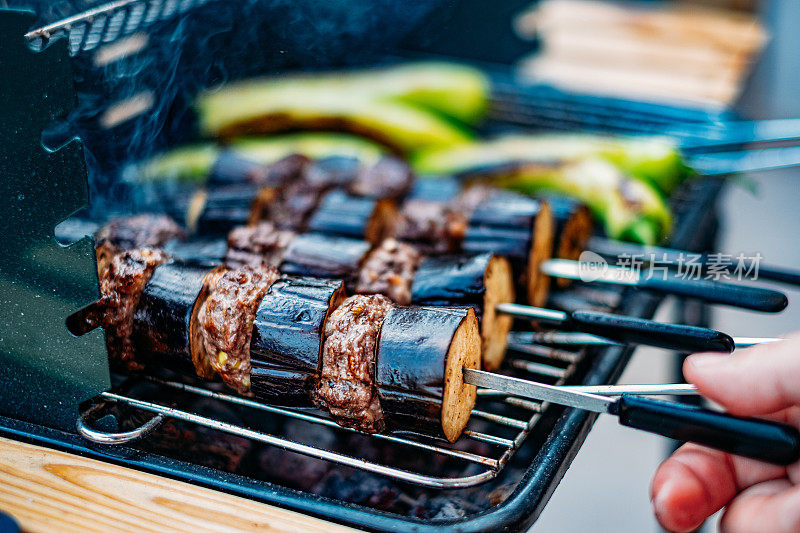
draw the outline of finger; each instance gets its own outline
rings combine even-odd
[[[782,341],[757,346],[728,355],[706,353],[692,355],[685,361],[683,369],[687,380],[695,384],[702,395],[718,403],[731,413],[743,416],[768,414],[793,405],[800,405],[800,334],[796,333]]]
[[[795,533],[800,530],[800,487],[791,485],[787,480],[776,480],[757,485],[743,492],[732,501],[724,513],[720,522],[720,531],[724,533],[758,533],[762,532],[781,533]]]
[[[654,513],[660,524],[667,530],[680,532],[692,531],[700,526],[706,519],[724,506],[738,493],[745,488],[765,481],[784,478],[786,474],[785,468],[731,455],[694,444],[685,444],[660,465],[651,483],[651,499]]]

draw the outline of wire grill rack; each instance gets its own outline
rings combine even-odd
[[[521,85],[507,76],[493,76],[488,115],[489,123],[527,128],[570,131],[581,130],[606,131],[623,134],[669,134],[687,140],[715,138],[725,133],[725,121],[731,119],[730,112],[723,110],[717,111],[708,109],[677,107],[663,103],[623,100],[610,97],[565,93],[554,87],[543,85]]]
[[[168,417],[227,433],[294,452],[422,486],[441,489],[454,489],[474,486],[496,477],[537,424],[548,404],[515,397],[485,389],[479,389],[476,407],[472,412],[470,425],[457,443],[452,444],[441,439],[411,434],[375,434],[371,438],[389,442],[407,451],[434,454],[480,467],[481,471],[460,476],[444,477],[426,472],[411,471],[354,455],[347,455],[320,447],[318,443],[304,443],[286,436],[270,434],[202,415],[162,402],[141,399],[129,394],[112,391],[100,394],[100,401],[82,413],[77,424],[79,433],[88,439],[101,444],[123,444],[145,437]],[[555,385],[564,385],[585,356],[585,351],[577,352],[534,345],[520,347],[515,356],[507,358],[508,374]],[[317,410],[295,409],[268,405],[246,398],[213,391],[203,387],[162,379],[149,377],[131,379],[145,379],[162,387],[247,408],[254,411],[320,425],[344,432],[358,432],[341,426]],[[92,422],[103,416],[106,407],[114,402],[151,413],[154,417],[134,430],[118,433],[100,431],[91,427]],[[462,450],[464,441],[473,441],[484,444],[489,453],[483,454]]]
[[[50,41],[67,36],[70,55],[75,55],[82,51],[89,51],[103,45],[145,29],[156,23],[187,12],[191,9],[213,1],[211,0],[119,0],[107,3],[33,30],[24,35],[34,50],[42,50]]]

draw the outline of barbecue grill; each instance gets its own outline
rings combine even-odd
[[[55,339],[33,357],[40,370],[51,360],[46,350],[59,350],[52,374],[15,376],[15,365],[3,364],[0,432],[4,435],[168,476],[362,528],[381,530],[508,530],[525,528],[537,518],[587,435],[597,415],[481,390],[465,436],[455,444],[430,438],[394,434],[367,436],[339,427],[318,412],[268,406],[221,392],[206,384],[179,382],[170,375],[149,379],[108,375],[100,336],[72,338],[58,328],[66,314],[56,312],[40,325],[22,316],[6,322],[24,332],[46,329]],[[91,157],[93,205],[124,198],[124,191],[108,188],[109,178],[128,157],[141,158],[162,147],[186,140],[191,120],[184,91],[210,82],[208,70],[198,77],[182,62],[197,62],[197,56],[176,61],[173,83],[159,95],[154,71],[170,53],[162,49],[176,38],[175,25],[184,25],[180,45],[190,47],[194,33],[227,9],[213,0],[120,0],[32,29],[33,18],[1,12],[3,61],[36,62],[26,83],[34,100],[48,94],[69,94],[73,82],[66,66],[69,53],[82,92],[95,83],[103,93],[90,101],[100,108],[87,115],[85,93],[70,124],[80,129]],[[493,83],[487,131],[530,127],[653,133],[682,130],[688,139],[725,134],[721,122],[732,117],[729,113],[572,95],[544,87],[522,87],[498,67],[491,67]],[[571,351],[532,346],[529,353],[510,353],[504,373],[551,384],[608,384],[616,381],[632,354],[632,347],[596,347]],[[65,188],[74,191],[68,212],[78,209],[86,191],[74,143],[52,154],[22,144],[39,137],[49,115],[11,126],[30,135],[3,135],[7,145],[23,149],[36,183],[4,183],[5,190],[14,186],[13,199]],[[27,286],[24,275],[36,268],[38,281],[29,287],[40,294],[56,286],[68,309],[75,310],[96,297],[91,245],[86,240],[57,251],[77,258],[51,264],[43,253],[25,268],[4,264],[2,273]],[[687,183],[672,199],[677,221],[670,246],[697,252],[712,248],[715,222],[714,205],[724,181],[715,178]],[[249,457],[271,457],[275,461],[307,461],[327,474],[327,485],[301,486],[266,469],[210,465],[190,447],[225,435],[249,443]],[[631,290],[589,288],[578,283],[564,300],[639,317],[652,317],[661,299]],[[50,213],[45,202],[24,204],[27,214],[9,216],[6,229],[18,224],[33,233],[32,218],[49,223],[47,240],[55,223],[69,213]],[[153,111],[169,117],[172,125],[146,141],[137,135]],[[186,451],[162,445],[173,428],[190,428],[198,438]],[[337,476],[389,496],[372,498],[336,487]],[[57,403],[42,390],[30,392],[33,379],[43,383],[67,382],[73,388],[55,392]],[[104,48],[122,43],[132,54],[117,71]],[[393,60],[404,52],[399,48],[379,51],[383,56],[358,58],[364,62]],[[67,137],[63,126],[50,127],[44,138],[50,146]],[[4,92],[22,89],[14,69],[5,69],[12,82],[3,82]],[[50,110],[54,117],[69,108],[69,97]],[[24,314],[21,298],[4,290],[0,300],[14,300]],[[3,347],[4,356],[10,361],[23,350]],[[83,360],[91,373],[62,363]],[[11,167],[4,175],[21,175],[23,168]],[[54,157],[61,159],[61,167],[46,166]],[[67,282],[66,266],[78,275]],[[226,75],[246,75],[252,72],[229,70]],[[23,34],[33,54],[21,48]],[[442,502],[459,502],[454,512]],[[114,109],[122,119],[109,120]],[[232,32],[244,21],[232,21]],[[20,252],[4,251],[16,260]],[[17,398],[31,398],[21,407]],[[275,68],[290,66],[284,59]],[[72,181],[61,178],[72,171]]]

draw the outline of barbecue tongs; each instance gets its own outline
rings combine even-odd
[[[780,465],[788,465],[800,460],[800,432],[792,426],[754,418],[743,418],[694,406],[627,395],[616,398],[568,390],[563,388],[478,370],[464,369],[464,382],[518,396],[550,402],[595,412],[617,415],[620,424],[682,441],[692,442],[733,454]]]

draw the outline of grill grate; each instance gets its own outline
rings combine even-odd
[[[68,38],[69,53],[73,56],[83,51],[91,51],[101,45],[110,43],[139,31],[144,30],[157,22],[163,21],[213,0],[116,0],[33,30],[24,35],[33,49],[39,51],[46,47],[50,42],[64,36]]]
[[[371,438],[389,442],[406,450],[442,456],[482,467],[482,472],[459,476],[445,477],[408,470],[354,455],[347,455],[291,439],[284,435],[274,435],[250,429],[159,402],[141,399],[130,395],[112,391],[100,395],[100,402],[82,413],[78,421],[79,433],[97,443],[124,444],[146,436],[165,418],[171,418],[238,436],[309,456],[425,487],[441,489],[455,489],[475,486],[495,478],[535,427],[548,404],[514,397],[486,389],[479,389],[477,407],[472,411],[470,424],[460,440],[475,441],[488,445],[492,453],[480,454],[458,449],[458,444],[419,435],[375,434]],[[565,384],[584,357],[586,352],[572,352],[532,346],[531,354],[538,357],[538,361],[515,357],[508,357],[509,372],[515,376],[555,385]],[[213,391],[202,387],[156,378],[131,378],[145,379],[167,389],[173,389],[199,397],[208,398],[285,418],[321,425],[340,431],[358,433],[355,429],[344,428],[317,410],[298,410],[263,404],[249,399]],[[91,422],[102,417],[105,408],[114,402],[154,414],[159,420],[146,422],[140,429],[120,434],[106,433],[90,427]],[[509,415],[501,411],[514,409],[519,414]]]
[[[488,113],[489,122],[526,128],[569,131],[582,130],[603,131],[624,134],[650,134],[661,135],[669,133],[686,140],[706,139],[710,136],[723,134],[725,127],[724,121],[732,119],[729,113],[699,108],[691,109],[671,106],[661,103],[621,100],[609,97],[569,94],[550,86],[538,85],[520,85],[503,76],[495,75],[492,80],[492,88]]]

